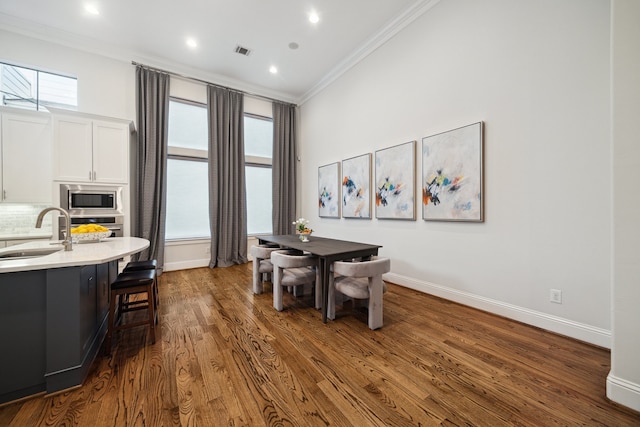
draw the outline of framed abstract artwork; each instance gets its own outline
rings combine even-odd
[[[415,162],[416,141],[412,141],[375,152],[375,201],[376,219],[402,219],[415,220]]]
[[[319,216],[321,217],[340,218],[340,205],[339,201],[340,197],[339,184],[339,169],[340,163],[336,162],[318,168],[318,196]]]
[[[343,160],[342,163],[342,218],[348,218],[371,219],[371,153]]]
[[[422,211],[424,220],[483,222],[483,122],[478,122],[449,131],[423,138],[422,143]]]

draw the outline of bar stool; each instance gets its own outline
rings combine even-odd
[[[152,343],[155,343],[155,326],[157,322],[157,318],[155,290],[156,271],[147,269],[120,273],[114,282],[111,283],[110,300],[110,305],[108,319],[108,327],[106,347],[107,354],[110,354],[112,338],[114,332],[119,330],[131,328],[144,325],[149,325]],[[122,314],[126,312],[148,309],[148,316],[146,320],[116,325],[116,304],[119,308],[118,313],[118,320],[122,321]],[[124,297],[134,294],[139,294],[146,293],[146,299],[142,300],[126,301]]]
[[[128,272],[144,270],[156,270],[156,277],[154,280],[154,293],[156,308],[159,304],[158,290],[157,281],[157,259],[150,259],[152,260],[131,261],[127,263],[123,270],[123,273]],[[129,298],[125,295],[124,299],[126,300]]]
[[[155,270],[157,267],[157,259],[150,259],[152,260],[131,261],[127,264],[123,270],[123,272],[127,272],[143,270]]]

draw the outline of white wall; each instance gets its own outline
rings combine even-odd
[[[636,130],[640,113],[640,27],[637,22],[640,17],[640,2],[633,0],[614,0],[612,12],[612,65],[613,83],[612,87],[613,113],[612,133],[613,139],[613,251],[614,255],[612,300],[613,338],[611,358],[612,368],[607,380],[607,396],[613,400],[640,411],[640,334],[637,329],[640,324],[640,251],[640,228],[637,223],[640,216],[640,194],[637,189],[640,178],[640,136]]]
[[[583,0],[513,2],[509,0],[447,0],[441,2],[301,107],[300,176],[301,216],[309,218],[317,235],[382,244],[381,254],[392,258],[392,271],[388,280],[504,315],[607,347],[610,343],[611,220],[610,199],[609,1]],[[485,223],[423,222],[418,204],[417,221],[320,219],[317,212],[317,167],[416,139],[420,152],[421,138],[478,121],[485,122],[484,176]],[[549,302],[550,289],[562,290],[562,305]],[[421,188],[421,164],[418,156],[416,187]]]
[[[88,113],[135,121],[135,68],[131,63],[115,60],[41,40],[20,35],[2,30],[0,30],[0,61],[78,77],[78,111]]]

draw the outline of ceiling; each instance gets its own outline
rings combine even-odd
[[[367,55],[432,6],[437,0],[121,0],[0,0],[0,28],[129,61],[134,61],[150,66],[260,95],[298,103],[304,101]],[[87,1],[99,10],[99,15],[93,15],[83,9]],[[238,46],[250,49],[248,57],[234,52]],[[187,48],[186,41],[190,36],[197,41],[197,48]],[[313,25],[308,18],[315,11],[321,20]],[[269,71],[271,66],[277,67],[277,74]]]

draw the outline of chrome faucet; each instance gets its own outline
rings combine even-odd
[[[62,243],[65,251],[72,251],[71,225],[70,217],[68,212],[62,208],[54,207],[48,207],[39,213],[36,223],[35,228],[41,228],[44,216],[44,215],[50,211],[56,210],[60,212],[65,216],[66,226],[66,232],[65,239]]]

